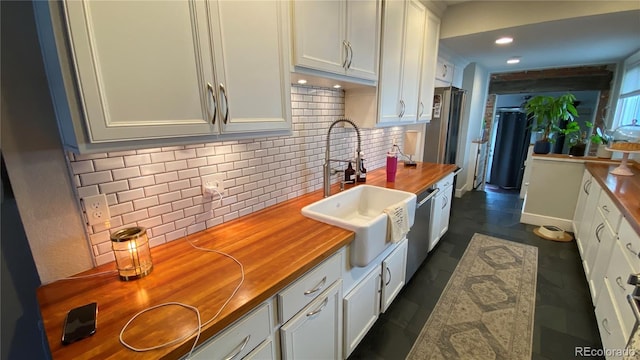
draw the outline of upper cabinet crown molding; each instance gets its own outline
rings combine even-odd
[[[370,85],[374,85],[378,79],[380,44],[380,31],[382,11],[382,4],[380,0],[357,1],[353,0],[342,0],[336,1],[316,0],[308,1],[291,1],[293,30],[292,38],[294,71]]]
[[[252,2],[248,7],[246,1],[216,1],[206,2],[184,1],[122,2],[75,1],[71,2],[34,2],[43,56],[63,141],[68,148],[78,152],[88,152],[193,142],[214,141],[218,139],[291,133],[291,123],[288,6],[279,1]]]

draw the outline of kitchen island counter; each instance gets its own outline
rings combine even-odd
[[[125,340],[137,347],[151,347],[186,335],[188,339],[177,344],[146,352],[135,352],[124,347],[119,341],[119,333],[125,325],[137,312],[152,306],[169,302],[178,302],[197,307],[204,323],[214,316],[233,292],[241,278],[240,266],[232,260],[219,254],[195,249],[189,242],[201,247],[228,253],[243,264],[245,277],[244,283],[218,317],[202,327],[199,344],[207,340],[258,305],[272,297],[290,283],[352,241],[355,235],[351,232],[304,217],[300,212],[301,208],[322,198],[322,189],[189,236],[151,249],[154,267],[150,275],[138,280],[123,283],[114,272],[89,278],[58,281],[38,288],[37,295],[50,350],[54,359],[116,358],[177,359],[189,352],[195,338],[196,318],[194,313],[178,306],[163,307],[142,315],[131,324],[124,335]],[[455,170],[455,165],[418,163],[417,168],[405,168],[400,163],[395,183],[387,183],[384,167],[368,173],[367,184],[419,193]],[[60,341],[64,319],[68,310],[94,301],[98,303],[97,331],[93,336],[64,347]],[[87,275],[113,270],[114,264],[110,263],[80,274]],[[332,194],[338,191],[334,184]]]

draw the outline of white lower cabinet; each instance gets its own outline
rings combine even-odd
[[[378,318],[380,311],[381,271],[381,267],[379,266],[372,269],[358,285],[345,296],[344,301],[344,334],[345,338],[344,345],[344,354],[347,358],[361,341]]]
[[[405,284],[407,249],[407,241],[405,238],[398,246],[382,263],[382,278],[383,282],[381,294],[381,311],[385,312]]]
[[[596,317],[600,334],[602,340],[602,344],[605,349],[624,349],[626,345],[627,339],[623,334],[615,307],[613,303],[609,289],[608,284],[605,290],[599,298],[595,310]],[[606,359],[622,359],[622,357],[616,356],[610,356]]]
[[[271,337],[273,327],[275,323],[272,316],[271,301],[268,301],[242,318],[213,338],[197,348],[192,355],[191,359],[204,359],[208,360],[221,359],[240,359],[246,356],[259,345]],[[272,357],[260,356],[261,359],[275,357],[275,353],[272,351]]]
[[[334,283],[318,297],[281,327],[282,359],[342,359],[342,332],[343,314],[342,281],[340,280]]]

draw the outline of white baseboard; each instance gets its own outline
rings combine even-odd
[[[462,188],[458,189],[455,189],[454,195],[456,198],[460,198],[468,191],[467,188],[467,184],[465,184]]]
[[[557,218],[536,214],[522,212],[520,222],[522,223],[534,225],[538,226],[547,225],[551,225],[556,226],[560,228],[565,231],[573,232],[573,223],[572,219],[567,219]]]

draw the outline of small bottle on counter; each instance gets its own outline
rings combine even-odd
[[[345,178],[345,182],[355,183],[356,179],[355,170],[353,169],[352,164],[353,163],[349,162],[348,167],[344,172]]]
[[[357,182],[362,182],[362,183],[366,182],[366,173],[367,171],[365,167],[364,166],[364,155],[361,151],[360,154],[360,173],[357,177]]]

